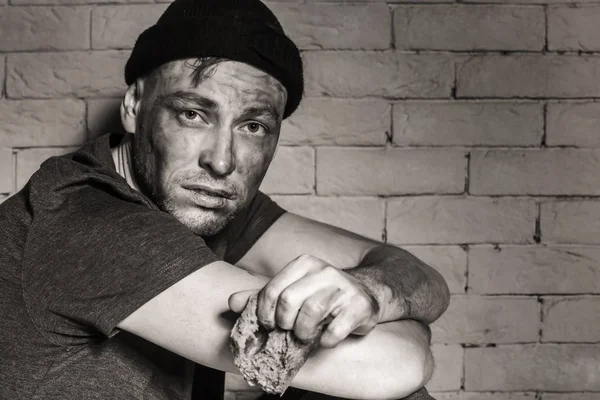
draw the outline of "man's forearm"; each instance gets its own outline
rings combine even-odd
[[[292,383],[292,386],[333,396],[356,399],[397,399],[406,397],[425,385],[433,373],[433,360],[429,345],[429,333],[427,328],[417,321],[405,320],[377,325],[367,336],[350,336],[334,348],[319,347],[313,352]]]
[[[401,319],[413,319],[428,324],[436,320],[447,308],[449,301],[449,291],[446,283],[438,272],[408,252],[395,246],[382,244],[370,250],[357,267],[345,271],[361,281],[371,292],[376,299],[380,308],[379,315],[380,322],[391,321]]]

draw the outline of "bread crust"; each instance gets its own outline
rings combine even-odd
[[[244,310],[236,322],[232,330],[230,344],[234,357],[234,362],[248,384],[253,386],[258,384],[264,391],[270,394],[283,394],[288,387],[298,371],[306,361],[312,350],[318,345],[323,329],[323,322],[318,326],[314,335],[306,343],[299,340],[292,331],[277,328],[270,331],[265,328],[258,322],[257,313],[257,294],[253,294],[250,298]]]

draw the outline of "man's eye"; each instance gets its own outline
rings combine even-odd
[[[186,119],[189,120],[196,120],[201,119],[200,115],[195,111],[191,110],[184,110],[179,113]]]
[[[267,133],[268,129],[261,124],[254,122],[250,122],[244,126],[247,131],[252,134],[259,134],[263,135]]]

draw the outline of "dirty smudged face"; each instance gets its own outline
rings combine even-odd
[[[231,61],[224,61],[212,67],[210,74],[198,84],[193,78],[193,66],[200,61],[191,59],[171,62],[161,67],[146,79],[141,89],[139,109],[135,122],[136,128],[133,151],[135,177],[143,191],[163,210],[171,214],[198,235],[211,236],[222,230],[254,197],[273,157],[278,139],[287,96],[285,89],[275,78],[247,64]]]

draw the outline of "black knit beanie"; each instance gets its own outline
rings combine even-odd
[[[284,114],[284,119],[292,114],[300,103],[303,93],[303,75],[302,62],[298,48],[286,35],[274,14],[260,0],[174,0],[155,24],[139,36],[125,68],[125,81],[129,86],[138,77],[144,75],[162,64],[179,59],[207,57],[220,57],[249,64],[265,72],[279,80],[289,93]]]

